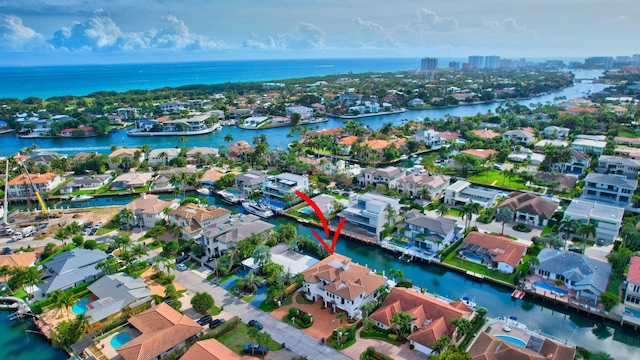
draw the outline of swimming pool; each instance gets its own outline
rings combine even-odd
[[[474,252],[468,250],[459,251],[466,259],[473,262],[482,263],[483,259],[475,254]]]
[[[125,344],[131,340],[130,335],[125,333],[121,333],[116,335],[111,339],[110,343],[113,348],[116,349],[120,347]]]
[[[541,288],[551,291],[553,291],[561,295],[567,295],[568,291],[557,287],[545,282],[540,281],[538,282],[534,282],[534,286]]]
[[[304,207],[298,210],[298,212],[309,215],[311,215],[315,213],[315,211],[308,206],[306,207]]]
[[[496,335],[496,337],[500,339],[511,343],[521,347],[526,347],[526,343],[522,340],[511,336],[505,335]]]
[[[84,314],[88,309],[87,305],[90,301],[86,298],[84,298],[79,300],[72,306],[71,311],[72,313],[77,315]]]

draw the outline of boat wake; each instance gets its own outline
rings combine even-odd
[[[92,147],[59,147],[43,148],[39,148],[34,151],[36,152],[85,152],[105,150],[109,150],[111,146],[96,146]]]

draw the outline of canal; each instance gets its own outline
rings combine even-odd
[[[435,264],[399,261],[396,255],[384,252],[380,248],[340,237],[336,248],[336,252],[349,257],[358,263],[386,273],[391,269],[401,269],[410,280],[417,286],[425,288],[429,291],[453,299],[468,297],[480,306],[487,307],[490,317],[514,316],[533,330],[537,330],[593,351],[606,351],[617,359],[634,359],[640,345],[640,334],[627,326],[622,327],[615,323],[601,318],[548,302],[531,299],[528,295],[522,300],[514,300],[511,296],[512,289],[486,281],[477,281]],[[88,207],[114,205],[123,205],[133,200],[134,195],[108,198],[96,198],[84,203],[68,203],[63,207]],[[267,220],[275,225],[290,223],[296,227],[298,234],[312,238],[310,227],[283,217],[277,217]],[[240,205],[231,206],[209,196],[210,204],[240,212],[244,211]],[[173,194],[166,194],[159,197],[167,199],[175,198]],[[195,192],[186,194],[195,197]]]

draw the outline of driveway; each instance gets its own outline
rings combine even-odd
[[[344,350],[341,351],[353,359],[359,359],[361,353],[363,353],[369,346],[373,346],[377,352],[387,355],[394,359],[413,360],[421,360],[426,358],[426,355],[418,351],[412,350],[409,349],[409,343],[406,343],[400,346],[396,346],[381,340],[369,339],[364,339],[360,337],[360,331],[363,329],[358,329],[357,340],[355,344]]]
[[[310,359],[317,359],[321,360],[332,359],[350,359],[347,356],[332,348],[322,345],[319,341],[308,335],[290,326],[234,296],[229,293],[224,289],[213,284],[206,280],[206,273],[198,271],[185,271],[176,273],[176,280],[192,293],[204,291],[212,295],[215,300],[215,304],[230,314],[237,316],[245,323],[252,319],[260,321],[264,326],[264,331],[268,332],[274,340],[281,343],[285,343],[287,348],[298,354],[303,355]]]

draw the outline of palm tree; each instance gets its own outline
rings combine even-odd
[[[451,319],[451,324],[457,327],[457,335],[458,337],[462,337],[465,335],[471,330],[472,326],[471,321],[465,318],[453,318],[455,319]]]
[[[449,212],[449,208],[446,204],[442,203],[441,203],[436,207],[435,211],[438,216],[442,217],[448,214]]]
[[[411,323],[414,319],[413,315],[411,315],[401,311],[397,311],[392,317],[390,321],[395,328],[398,335],[403,335],[408,333],[411,329]]]
[[[162,269],[165,269],[167,271],[167,275],[169,275],[173,265],[172,260],[161,256],[156,256],[154,260],[152,267],[156,272],[162,272]]]
[[[255,264],[261,269],[269,262],[271,258],[271,254],[268,246],[264,245],[260,245],[255,248],[255,249],[252,255]]]
[[[126,222],[127,231],[130,232],[131,230],[131,222],[135,217],[134,213],[129,209],[125,208],[123,208],[119,213],[119,219],[121,223]]]
[[[59,310],[64,308],[69,314],[69,308],[73,306],[75,302],[74,298],[70,293],[59,290],[55,290],[50,296],[52,300],[52,308],[56,310],[56,315],[58,315]]]
[[[590,223],[590,221],[589,221],[585,224],[578,225],[577,232],[583,236],[584,243],[583,246],[583,253],[586,251],[587,239],[591,237],[595,237],[597,233],[597,229],[595,224]]]
[[[120,249],[121,252],[131,247],[132,243],[131,239],[128,235],[118,234],[113,237],[113,244]]]
[[[466,228],[469,228],[471,225],[471,221],[474,214],[478,214],[480,209],[480,204],[475,202],[474,203],[472,199],[468,203],[462,206],[461,213],[462,215],[464,212],[463,219],[464,219],[466,215]]]
[[[34,287],[42,283],[43,283],[42,277],[43,277],[45,273],[44,269],[39,269],[35,267],[28,267],[23,270],[22,276],[22,282],[25,288],[28,287]],[[30,298],[34,294],[29,293]]]
[[[166,230],[169,234],[173,235],[176,239],[180,239],[182,236],[182,227],[176,223],[171,222],[166,226]]]
[[[138,260],[140,260],[141,257],[147,255],[148,253],[148,251],[145,246],[144,246],[140,244],[136,244],[131,250],[131,255],[137,259]]]
[[[394,268],[389,270],[389,275],[393,277],[397,282],[401,282],[404,278],[405,274],[403,270]]]
[[[234,141],[234,137],[230,134],[228,133],[224,135],[224,141],[228,143],[229,144]]]
[[[168,153],[166,151],[162,151],[157,155],[159,159],[160,158],[164,159],[164,165],[167,165],[168,161]]]
[[[393,225],[393,223],[395,223],[397,212],[390,204],[387,204],[386,209],[385,207],[386,217],[387,222],[389,225]]]
[[[564,250],[567,250],[567,242],[569,239],[571,234],[575,232],[577,230],[579,223],[576,219],[571,219],[565,218],[560,221],[558,230],[559,229],[561,231],[565,231],[565,239],[564,244],[565,242]]]
[[[443,336],[442,336],[434,343],[432,347],[432,351],[438,354],[441,353],[448,348],[451,344],[451,338],[448,337],[450,336],[445,335]]]
[[[117,273],[120,269],[120,265],[116,259],[114,258],[109,258],[105,260],[96,264],[95,268],[102,271],[104,274],[109,275]]]
[[[514,214],[512,210],[509,208],[505,206],[505,207],[498,209],[495,216],[497,222],[501,222],[502,224],[502,229],[501,234],[504,234],[504,230],[506,222],[511,222],[513,219]]]

